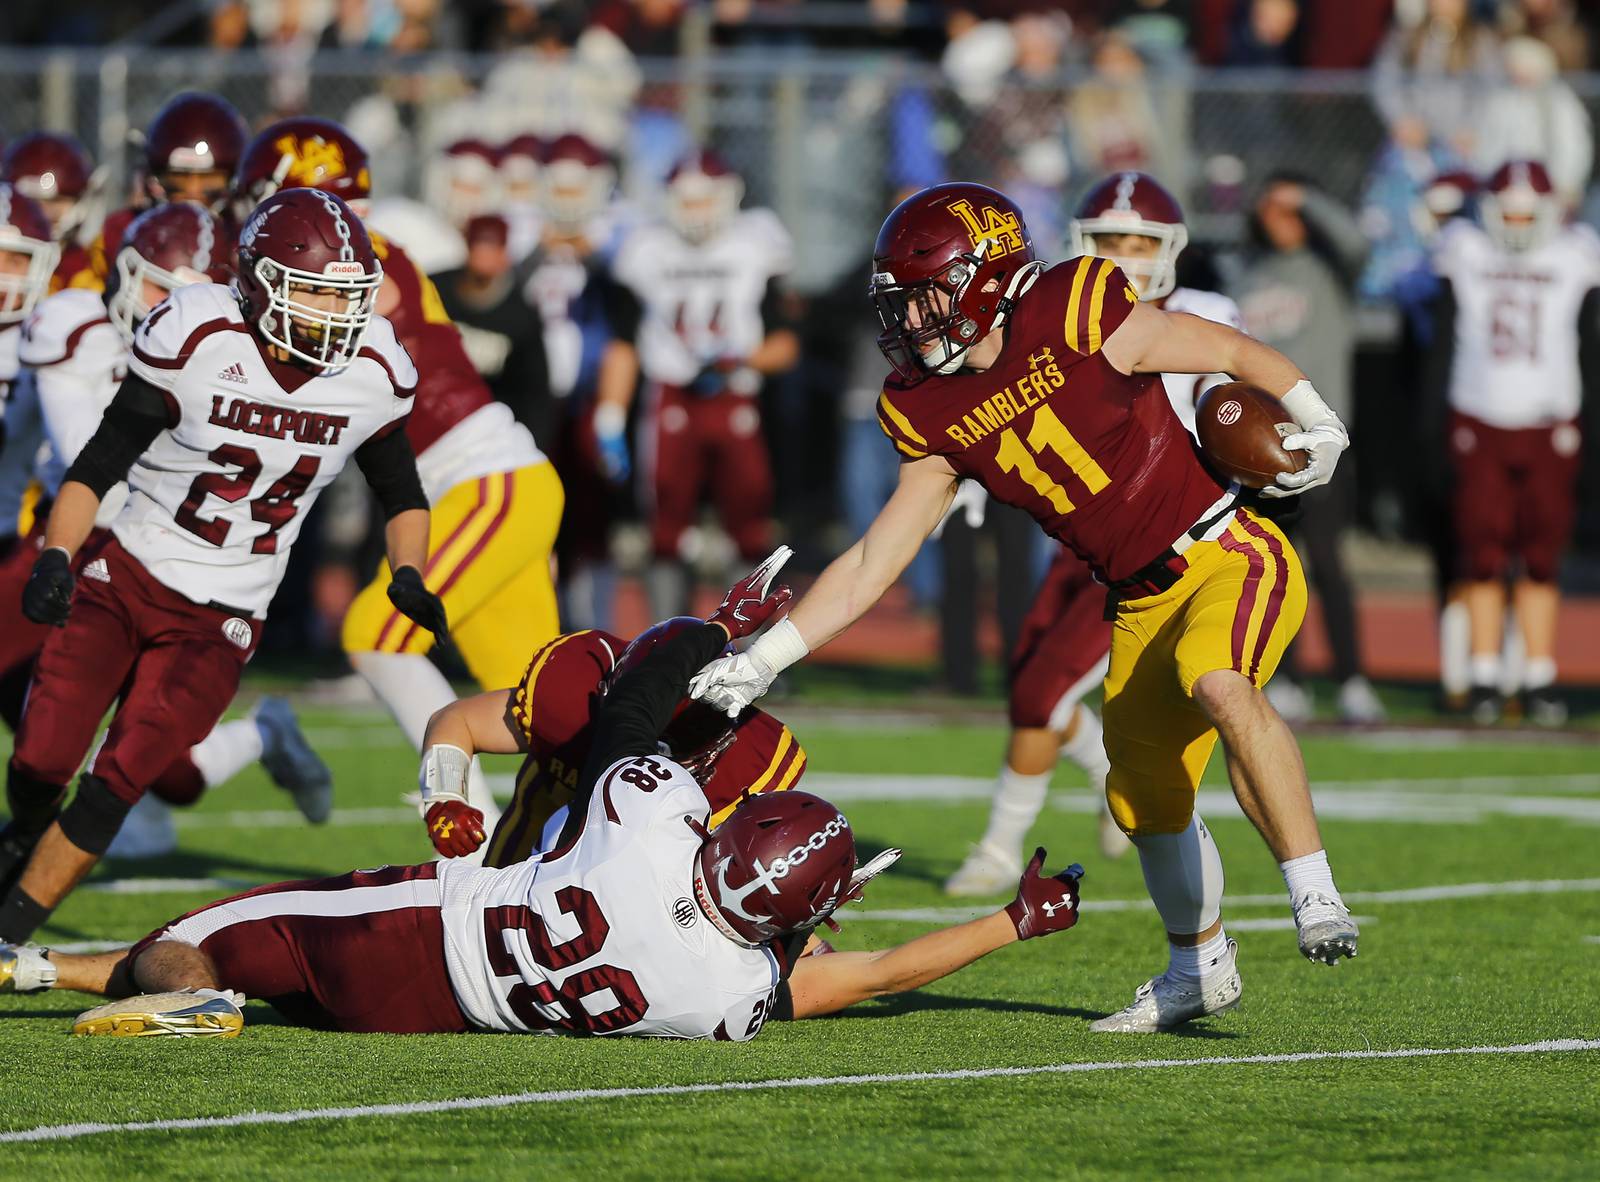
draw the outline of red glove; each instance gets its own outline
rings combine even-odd
[[[1039,872],[1046,858],[1046,849],[1038,847],[1020,879],[1017,896],[1004,910],[1016,928],[1019,941],[1070,929],[1078,919],[1079,883],[1084,872],[1081,865],[1075,863],[1053,877],[1041,877]]]
[[[437,852],[446,857],[461,857],[475,852],[487,838],[483,828],[483,813],[461,800],[442,800],[433,804],[426,813],[426,824],[429,837]]]
[[[788,546],[781,546],[752,572],[733,586],[721,604],[708,619],[708,623],[722,624],[732,641],[752,635],[772,619],[792,599],[792,590],[785,585],[770,591],[771,583],[793,552]]]

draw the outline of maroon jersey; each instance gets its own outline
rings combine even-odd
[[[413,408],[406,431],[414,452],[419,456],[444,434],[474,412],[495,400],[466,353],[459,332],[450,318],[433,283],[399,246],[374,233],[371,238],[386,277],[394,280],[400,301],[387,315],[398,338],[414,361],[419,375]]]
[[[1069,547],[1109,582],[1125,579],[1160,556],[1223,496],[1225,489],[1208,471],[1167,400],[1160,374],[1122,375],[1102,356],[1101,346],[1129,314],[1138,297],[1120,269],[1109,260],[1085,255],[1047,269],[1020,300],[1006,327],[1003,351],[990,370],[929,377],[911,386],[891,377],[878,404],[879,424],[906,460],[941,454],[960,476],[978,480],[996,500],[1027,510],[1050,535]]]
[[[75,242],[63,243],[60,259],[52,275],[49,292],[53,294],[73,285],[73,280],[77,275],[90,269],[91,265],[89,250]]]
[[[511,714],[528,752],[516,780],[516,801],[500,823],[516,825],[517,834],[495,835],[486,864],[501,866],[526,857],[546,820],[574,797],[592,737],[592,724],[602,700],[602,683],[628,644],[626,640],[595,629],[556,637],[537,652],[513,695]],[[789,729],[771,715],[752,706],[735,722],[732,740],[720,754],[702,788],[712,809],[710,823],[714,828],[747,792],[781,791],[793,787],[804,771],[807,756]]]
[[[87,264],[65,279],[65,284],[70,287],[104,290],[113,260],[120,246],[123,234],[127,228],[147,207],[127,206],[111,212],[105,219],[100,231],[87,249]]]

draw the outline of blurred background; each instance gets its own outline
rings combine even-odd
[[[564,625],[635,631],[651,619],[652,506],[637,398],[622,453],[598,447],[588,423],[607,345],[631,340],[628,314],[610,312],[611,266],[630,229],[673,214],[668,176],[698,146],[717,154],[702,172],[743,182],[733,202],[773,212],[791,246],[760,300],[768,341],[780,329],[796,342],[743,388],[744,358],[708,358],[761,412],[748,444],[771,457],[774,538],[795,545],[801,581],[854,539],[886,497],[897,465],[872,409],[885,373],[865,284],[876,229],[899,195],[950,178],[1002,187],[1026,209],[1040,255],[1064,259],[1077,198],[1108,171],[1143,170],[1181,201],[1189,232],[1178,281],[1236,297],[1247,329],[1270,339],[1297,298],[1260,278],[1275,248],[1259,204],[1282,185],[1319,195],[1302,207],[1314,250],[1354,226],[1358,246],[1324,251],[1348,311],[1348,390],[1323,392],[1348,409],[1356,445],[1339,470],[1347,498],[1327,553],[1353,595],[1353,620],[1328,631],[1314,607],[1293,662],[1303,710],[1338,713],[1336,685],[1365,673],[1400,716],[1453,705],[1440,679],[1439,609],[1452,581],[1443,434],[1423,378],[1433,325],[1429,243],[1447,218],[1470,212],[1471,181],[1512,155],[1541,160],[1567,217],[1600,221],[1600,196],[1591,185],[1594,117],[1600,109],[1600,4],[1575,0],[603,0],[588,4],[527,0],[7,0],[0,52],[0,139],[45,129],[76,134],[98,165],[83,240],[135,190],[143,127],[174,92],[197,87],[226,96],[253,127],[301,113],[342,121],[372,156],[373,220],[432,273],[486,379],[565,467],[569,533],[560,548]],[[1030,524],[992,509],[979,527],[959,513],[871,620],[820,654],[858,685],[873,681],[959,695],[999,695],[1005,654],[1052,549]],[[370,511],[359,480],[319,503],[270,617],[261,662],[317,672],[342,691],[339,619],[376,559]],[[1591,448],[1579,486],[1577,532],[1561,564],[1560,680],[1583,715],[1600,673],[1600,448]],[[710,496],[677,553],[708,597],[740,557]],[[652,381],[642,342],[627,382]]]

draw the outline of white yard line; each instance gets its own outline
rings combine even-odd
[[[1281,1065],[1313,1062],[1386,1060],[1475,1055],[1543,1054],[1600,1051],[1600,1040],[1570,1038],[1511,1045],[1381,1050],[1323,1051],[1241,1056],[1063,1063],[1047,1065],[828,1076],[637,1087],[555,1090],[410,1102],[114,1123],[83,1122],[0,1132],[0,1143],[70,1140],[105,1133],[192,1130],[300,1123],[317,1120],[345,1120],[589,1101],[850,1086],[959,1081],[1089,1073],[1158,1070],[1221,1066]]]

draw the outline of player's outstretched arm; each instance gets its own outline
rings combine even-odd
[[[948,975],[1009,944],[1071,928],[1077,920],[1082,867],[1075,864],[1052,878],[1039,875],[1047,852],[1038,848],[1019,882],[1017,897],[1004,909],[972,921],[936,931],[882,952],[850,952],[804,957],[797,962],[788,982],[791,1017],[796,1019],[826,1015],[868,999],[913,990]]]
[[[841,633],[863,615],[900,576],[951,505],[959,479],[943,457],[931,456],[902,464],[897,489],[860,540],[831,563],[790,613],[744,652],[716,660],[697,675],[689,687],[691,695],[735,717],[767,691],[780,672]]]
[[[522,734],[509,717],[515,690],[505,689],[480,694],[450,703],[432,715],[425,730],[419,780],[424,818],[429,838],[438,853],[447,857],[461,857],[475,852],[487,838],[482,811],[468,804],[465,785],[473,755],[485,753],[514,754],[527,748]]]

